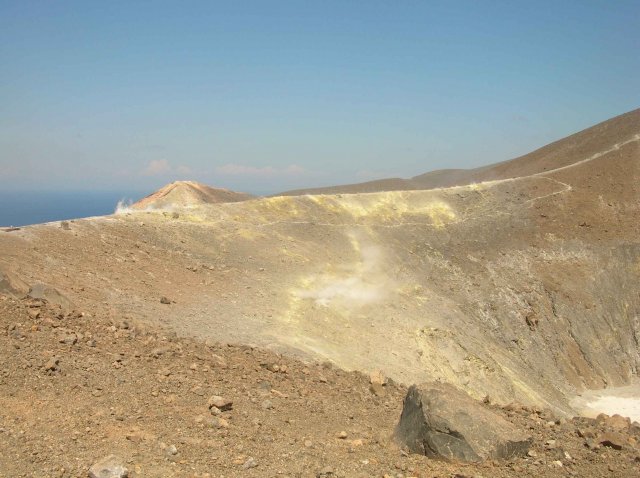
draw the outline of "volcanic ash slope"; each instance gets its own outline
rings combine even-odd
[[[192,205],[184,210],[140,212],[73,222],[69,231],[53,223],[0,234],[0,267],[20,274],[23,281],[52,283],[79,307],[107,306],[113,317],[130,317],[166,325],[185,335],[259,345],[335,363],[347,369],[382,370],[395,379],[407,383],[441,379],[464,388],[477,398],[488,395],[496,402],[522,401],[570,412],[569,401],[578,391],[628,384],[639,368],[640,306],[637,285],[640,281],[639,203],[640,127],[623,138],[598,139],[598,150],[585,150],[574,162],[530,175],[442,189],[351,194],[286,196],[232,203]],[[162,295],[170,299],[169,305],[159,302]]]

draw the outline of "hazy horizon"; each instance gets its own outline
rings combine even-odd
[[[216,2],[170,3],[4,2],[0,3],[0,60],[4,66],[0,84],[0,188],[9,191],[45,190],[80,191],[134,190],[151,192],[171,181],[185,179],[255,194],[270,194],[290,189],[359,182],[386,177],[409,177],[442,168],[471,168],[510,159],[640,106],[638,8],[636,2],[537,2],[533,4],[461,2],[324,2],[316,4],[244,2],[241,6]]]

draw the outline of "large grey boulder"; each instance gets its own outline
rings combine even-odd
[[[500,416],[452,385],[434,382],[410,387],[404,402],[403,410],[396,431],[396,439],[412,452],[435,458],[468,462],[478,462],[488,459],[506,459],[526,454],[532,442],[532,438],[519,430]]]

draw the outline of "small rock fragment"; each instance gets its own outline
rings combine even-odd
[[[221,429],[229,428],[229,422],[225,419],[221,417],[214,417],[211,422],[211,425],[216,428]]]
[[[62,343],[66,345],[73,345],[77,343],[77,337],[76,335],[72,333],[64,336],[59,339],[59,343]]]
[[[584,445],[592,451],[597,450],[600,448],[600,444],[595,441],[594,439],[588,438],[587,440],[586,438]]]
[[[621,450],[625,443],[625,437],[619,433],[615,432],[604,432],[600,437],[598,441],[601,445],[612,448],[616,450]]]
[[[271,372],[276,373],[280,371],[280,367],[278,364],[274,363],[270,363],[266,365],[266,369],[270,371]]]
[[[214,395],[209,399],[208,404],[209,409],[212,409],[214,407],[222,411],[227,411],[232,409],[233,402],[232,401],[221,396]]]
[[[213,366],[225,368],[227,365],[226,360],[222,357],[216,354],[212,354],[211,358]]]
[[[624,430],[628,430],[631,424],[630,419],[622,416],[618,414],[614,414],[613,416],[609,417],[604,420],[604,425],[607,427],[617,431]]]
[[[45,371],[52,372],[59,371],[59,359],[56,357],[51,357],[44,365],[43,367]]]
[[[370,389],[371,393],[375,395],[380,397],[385,396],[386,392],[382,384],[377,383],[373,383],[370,385]]]
[[[174,445],[170,445],[165,449],[165,453],[168,455],[173,456],[177,455],[178,451],[176,446]]]
[[[113,455],[108,456],[103,458],[90,467],[88,474],[89,478],[124,478],[128,477],[128,470],[121,463],[120,459]]]
[[[258,465],[257,461],[253,457],[249,457],[244,463],[242,466],[243,469],[249,469],[257,467]]]
[[[158,371],[158,374],[162,376],[170,376],[172,373],[171,369],[167,368],[163,368]]]
[[[377,370],[370,373],[370,384],[378,384],[382,386],[386,385],[387,380],[385,375],[384,374],[381,370]]]
[[[34,320],[39,318],[41,314],[40,310],[36,308],[30,308],[32,309],[28,309],[28,314],[32,320],[33,318]]]
[[[576,433],[579,437],[584,438],[595,438],[595,434],[593,430],[589,429],[578,428],[577,430],[576,428]]]
[[[317,478],[320,478],[329,477],[334,475],[334,471],[332,467],[330,466],[325,466],[324,468],[319,471],[316,475]]]

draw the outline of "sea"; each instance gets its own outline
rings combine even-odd
[[[0,191],[0,226],[21,226],[56,221],[113,214],[119,201],[137,200],[143,197],[148,193],[137,191]]]

